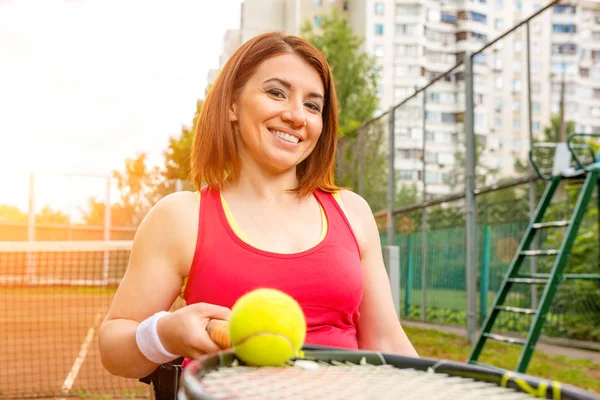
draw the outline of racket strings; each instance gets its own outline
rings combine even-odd
[[[222,368],[207,373],[201,380],[203,391],[213,399],[301,399],[316,398],[339,399],[433,399],[448,400],[465,399],[506,400],[531,399],[529,395],[488,383],[460,377],[452,377],[446,374],[425,372],[412,369],[399,369],[389,365],[360,365],[349,363],[337,363],[333,364],[319,362],[308,368],[306,364],[302,367],[256,368],[242,366]]]

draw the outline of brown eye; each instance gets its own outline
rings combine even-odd
[[[268,91],[269,94],[275,97],[282,98],[286,97],[285,96],[285,94],[282,90],[278,89],[272,89]]]
[[[317,103],[309,102],[310,103],[306,103],[305,105],[314,111],[319,112],[321,112],[321,108]]]

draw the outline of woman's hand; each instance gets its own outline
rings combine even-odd
[[[219,346],[212,341],[206,329],[208,322],[212,319],[228,320],[231,312],[228,308],[206,303],[199,303],[186,306],[174,312],[159,319],[157,326],[158,335],[165,349],[171,353],[183,356],[189,359],[195,359],[205,354],[216,352],[220,350]]]

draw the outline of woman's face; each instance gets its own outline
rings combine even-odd
[[[271,173],[281,173],[294,168],[311,154],[323,130],[322,112],[324,107],[324,88],[318,72],[299,56],[292,54],[285,54],[268,59],[261,63],[240,92],[230,110],[230,120],[237,126],[240,155],[243,163],[250,159]]]

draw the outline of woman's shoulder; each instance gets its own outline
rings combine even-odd
[[[367,201],[363,197],[356,193],[351,190],[343,189],[333,195],[336,196],[343,202],[344,207],[347,212],[361,219],[365,218],[369,219],[373,217],[372,211]]]
[[[197,194],[189,191],[183,191],[170,194],[160,199],[150,210],[146,215],[137,230],[134,245],[151,252],[162,252],[175,259],[183,258],[179,261],[185,266],[189,258],[193,257],[198,232],[199,204]]]
[[[341,203],[342,208],[348,221],[361,248],[368,241],[369,233],[374,222],[374,217],[368,202],[360,195],[350,190],[344,189],[339,191],[334,195]]]

